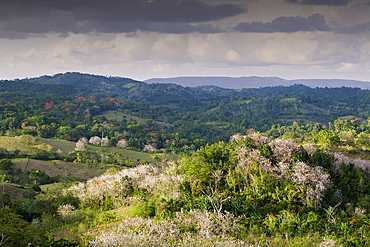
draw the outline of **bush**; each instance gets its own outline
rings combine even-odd
[[[0,170],[6,170],[10,169],[13,165],[12,161],[8,159],[1,159],[0,162]]]

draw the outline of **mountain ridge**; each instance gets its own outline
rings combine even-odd
[[[208,86],[215,86],[230,89],[255,88],[269,87],[280,86],[291,86],[295,84],[300,84],[308,86],[313,88],[318,87],[324,88],[325,87],[355,87],[363,89],[370,89],[370,82],[366,81],[353,80],[347,79],[299,79],[289,80],[278,77],[261,77],[257,76],[241,77],[211,77],[188,77],[183,77],[157,78],[152,78],[142,81],[149,84],[158,83],[172,83],[187,87]]]
[[[329,84],[325,84],[326,87],[310,87],[306,85],[295,83],[301,81],[290,81],[275,77],[241,77],[237,78],[221,77],[183,77],[184,82],[191,82],[195,85],[200,81],[205,85],[200,85],[191,87],[174,83],[170,83],[166,81],[154,83],[143,82],[128,78],[122,77],[113,77],[75,72],[68,72],[66,73],[60,73],[53,76],[44,76],[33,78],[18,79],[13,81],[5,80],[0,80],[0,92],[8,91],[10,92],[23,91],[55,94],[63,96],[75,96],[116,97],[132,101],[155,105],[165,106],[173,108],[196,111],[201,107],[209,106],[213,104],[221,101],[238,97],[289,97],[294,98],[304,96],[311,97],[312,99],[331,100],[339,100],[347,97],[356,96],[362,93],[368,93],[368,89],[363,89],[354,86],[361,84],[362,88],[366,88],[367,82],[340,80],[331,80],[332,84],[339,81],[343,84],[350,83],[350,85],[328,88]],[[253,82],[256,87],[252,87],[252,83],[248,84],[249,88],[245,87],[238,89],[225,88],[226,84],[220,85],[209,85],[218,78],[219,82],[231,81],[234,84],[229,84],[229,87],[240,85],[241,80]],[[313,79],[308,82],[323,83],[318,79]]]

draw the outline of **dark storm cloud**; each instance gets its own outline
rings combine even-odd
[[[229,4],[209,5],[199,0],[31,0],[0,0],[0,37],[7,37],[7,34],[13,33],[12,37],[23,37],[28,35],[21,35],[15,33],[32,34],[59,33],[85,33],[93,31],[100,32],[131,32],[139,30],[169,33],[208,32],[217,32],[221,30],[214,26],[199,24],[203,22],[218,20],[243,13],[247,10],[239,5]]]
[[[349,4],[350,0],[285,0],[286,2],[293,3],[297,3],[311,5],[319,5],[336,6],[344,6]]]
[[[190,33],[194,32],[203,33],[219,33],[224,31],[220,27],[214,26],[210,24],[200,24],[196,25],[184,24],[164,24],[152,23],[148,23],[139,28],[142,30],[148,31],[152,31],[164,33],[178,34],[183,33]]]
[[[343,27],[339,27],[335,29],[336,34],[337,33],[346,34],[359,34],[363,33],[370,32],[370,22],[366,22],[364,23],[358,24],[350,26]]]
[[[146,22],[135,22],[127,23],[107,21],[108,22],[89,22],[88,24],[84,24],[85,29],[89,24],[88,30],[93,30],[97,32],[104,33],[110,33],[131,32],[135,32],[139,30],[151,32],[155,32],[171,34],[180,34],[196,32],[201,33],[219,33],[225,31],[219,27],[209,24],[199,24],[177,23],[168,23]]]
[[[310,32],[317,31],[331,31],[331,28],[327,25],[323,16],[319,14],[315,14],[306,18],[300,16],[292,17],[279,17],[270,22],[262,23],[264,22],[252,22],[250,23],[242,22],[238,24],[234,27],[234,30],[242,32],[268,33],[280,32],[289,33],[304,31]]]

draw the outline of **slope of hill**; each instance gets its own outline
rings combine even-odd
[[[0,91],[17,92],[21,91],[30,92],[46,93],[59,95],[64,96],[76,95],[79,93],[80,89],[76,86],[72,85],[62,84],[57,85],[53,84],[44,85],[34,82],[25,81],[21,80],[12,81],[4,80],[5,81],[0,81]]]
[[[39,83],[37,84],[55,84],[72,85],[86,91],[121,91],[121,90],[126,91],[123,89],[129,87],[135,84],[142,84],[142,82],[134,80],[129,78],[119,77],[111,77],[73,72],[69,72],[65,73],[60,73],[53,76],[43,76],[35,78],[24,79],[20,81]]]
[[[276,77],[242,77],[238,78],[220,77],[185,77],[161,79],[151,79],[146,81],[147,83],[134,80],[129,78],[117,77],[110,77],[72,72],[51,76],[44,76],[11,81],[0,81],[0,91],[8,91],[12,92],[19,91],[37,92],[55,94],[65,96],[91,95],[99,97],[117,97],[123,99],[149,104],[194,111],[198,109],[221,101],[227,98],[253,96],[264,97],[268,96],[275,97],[294,97],[297,95],[304,95],[313,98],[319,98],[327,100],[335,100],[353,96],[357,96],[363,92],[360,88],[370,88],[369,83],[350,80],[286,80]],[[312,87],[323,85],[328,86],[349,86],[358,88],[320,88],[312,88]]]
[[[194,88],[195,90],[204,91],[215,95],[222,96],[229,98],[244,97],[252,96],[263,97],[274,97],[283,98],[301,96],[305,96],[309,97],[313,99],[334,100],[343,99],[354,96],[358,96],[365,92],[369,91],[358,88],[341,87],[335,88],[312,88],[308,86],[300,84],[294,84],[290,86],[276,86],[272,87],[250,88],[245,88],[236,90],[230,89],[226,89],[215,86],[199,86]]]
[[[128,78],[118,77],[108,77],[74,72],[63,73],[52,76],[44,76],[11,81],[0,81],[0,91],[6,91],[13,92],[20,91],[48,93],[66,96],[91,95],[99,97],[114,97],[151,104],[191,110],[197,109],[201,106],[207,105],[215,100],[220,100],[219,96],[216,97],[208,92],[199,91],[174,84],[149,84]]]
[[[235,90],[212,86],[190,88],[174,84],[148,84],[140,82],[107,82],[111,78],[75,73],[50,77],[3,82],[8,83],[23,83],[29,92],[0,92],[0,239],[6,239],[6,246],[26,246],[18,241],[23,237],[31,246],[153,246],[369,246],[370,178],[369,174],[370,122],[364,120],[370,116],[370,91],[357,88],[313,88],[303,85],[240,89]],[[55,87],[63,88],[67,86],[75,87],[77,93],[64,96],[33,91]]]
[[[71,104],[75,105],[72,112],[89,112],[93,116],[99,116],[102,112],[110,110],[121,112],[121,117],[130,115],[162,123],[169,128],[168,130],[176,132],[180,129],[188,134],[183,138],[195,137],[194,133],[208,133],[210,139],[214,139],[215,129],[212,127],[219,126],[217,131],[226,132],[223,128],[227,126],[229,132],[233,133],[242,129],[254,128],[258,130],[266,130],[270,124],[285,124],[293,122],[317,122],[325,124],[338,118],[351,115],[358,119],[368,119],[370,102],[368,96],[369,91],[358,88],[341,87],[337,88],[313,88],[300,84],[296,84],[289,86],[282,86],[255,88],[229,89],[213,86],[186,87],[170,83],[155,83],[149,84],[126,78],[110,77],[76,73],[67,73],[51,76],[11,81],[2,81],[2,90],[6,91],[10,88],[16,90],[15,85],[21,83],[27,86],[19,88],[31,92],[46,91],[55,88],[54,93],[68,95],[69,87],[76,89],[70,91],[70,97],[63,97],[51,94],[9,93],[0,95],[3,111],[10,111],[27,119],[17,122],[17,126],[25,125],[36,126],[38,120],[44,124],[49,122],[28,118],[24,112],[28,103],[32,101],[45,110],[51,107],[54,110],[48,110],[48,115],[52,113],[60,121],[52,120],[57,124],[70,125],[71,123],[82,124],[84,120],[77,121],[70,119],[68,123],[64,121],[65,110],[71,110]],[[13,121],[9,113],[4,121],[4,125],[11,126]],[[24,102],[18,106],[18,110],[14,110],[15,106],[7,102]],[[252,79],[261,84],[266,78],[253,77]],[[278,78],[267,78],[274,82],[289,82]],[[107,105],[107,98],[115,101]],[[196,126],[191,126],[195,121],[199,121]],[[80,100],[75,96],[83,96]],[[83,113],[79,116],[84,119]],[[37,112],[45,114],[42,110]],[[59,107],[62,111],[58,111]]]

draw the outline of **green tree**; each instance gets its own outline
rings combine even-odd
[[[12,161],[8,159],[1,159],[0,162],[0,170],[6,170],[10,169],[13,165]]]
[[[0,208],[0,232],[4,237],[3,246],[7,247],[22,246],[44,246],[47,242],[47,238],[43,235],[42,231],[33,227],[32,225],[21,218],[20,215],[15,214],[12,210],[6,207],[2,207],[4,208]]]
[[[184,160],[183,165],[184,163],[185,172],[187,175],[193,177],[198,180],[206,183],[211,181],[213,172],[220,170],[225,176],[229,169],[232,164],[233,156],[233,152],[231,148],[227,144],[223,142],[219,142],[209,146],[202,147],[191,156]]]

